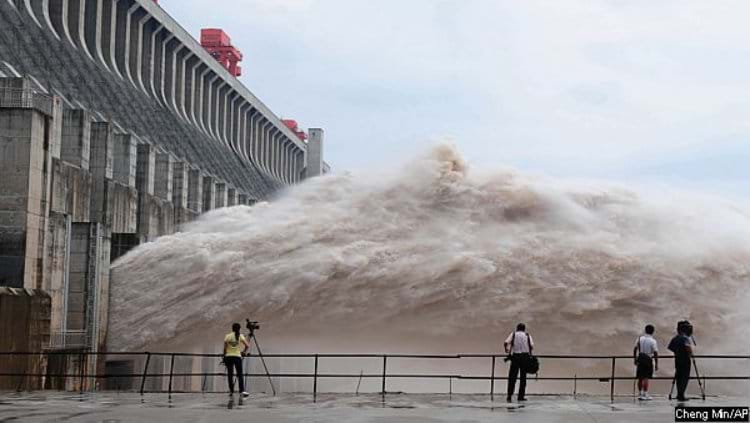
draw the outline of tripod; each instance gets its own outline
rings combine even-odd
[[[702,398],[705,402],[705,389],[701,380],[699,372],[695,358],[692,354],[691,356],[692,361],[693,365],[694,370],[695,368],[696,377],[699,387],[701,391]],[[694,338],[691,335],[690,337],[693,343],[693,345],[697,345]]]
[[[248,335],[250,339],[254,342],[258,352],[258,357],[260,358],[270,385],[272,389],[273,395],[276,396],[276,391],[269,371],[265,361],[257,338],[255,334],[255,327],[248,322],[248,327],[247,325],[249,331]]]
[[[706,401],[705,400],[705,389],[701,380],[695,357],[691,353],[691,358],[694,370],[696,374],[696,378],[701,392],[702,400]],[[676,377],[673,377],[669,396],[669,400],[671,400],[674,389],[676,382]],[[693,345],[697,345],[695,339],[690,335],[691,342],[692,340]]]

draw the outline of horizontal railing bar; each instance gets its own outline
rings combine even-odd
[[[321,358],[380,358],[384,357],[393,358],[416,358],[439,359],[482,358],[502,358],[508,356],[504,354],[463,354],[447,355],[425,354],[263,354],[264,357],[281,358],[313,358],[317,356]],[[14,352],[0,351],[0,355],[110,355],[114,356],[131,355],[173,356],[178,357],[182,356],[195,357],[212,357],[221,358],[222,354],[172,352],[112,352],[90,351],[77,352],[61,351],[23,352]],[[632,359],[632,355],[541,355],[534,355],[539,358],[550,359]],[[750,359],[750,355],[694,355],[693,358],[722,359]],[[661,359],[673,358],[673,355],[663,355]],[[255,353],[245,357],[259,357]]]
[[[53,378],[57,377],[96,378],[140,378],[143,374],[82,374],[78,373],[74,374],[17,373],[0,373],[0,377],[46,377]],[[387,374],[388,378],[434,378],[476,380],[493,380],[490,376],[479,376],[448,374]],[[635,376],[618,376],[612,377],[609,375],[601,377],[593,376],[581,377],[556,376],[546,377],[529,377],[528,380],[550,380],[567,381],[576,380],[580,381],[593,380],[603,381],[618,380],[637,380]],[[382,374],[322,374],[318,373],[317,377],[322,378],[382,378]],[[750,376],[701,376],[700,380],[750,380]],[[269,373],[271,377],[312,378],[316,375],[311,373]],[[189,377],[206,376],[225,377],[227,373],[173,373],[172,377]],[[147,374],[147,378],[164,377],[170,377],[169,373]],[[266,377],[267,373],[247,373],[246,376],[253,377]],[[650,380],[672,380],[672,377],[662,376],[655,376]],[[509,378],[502,376],[496,376],[494,380],[506,380]],[[691,377],[693,381],[699,378]]]

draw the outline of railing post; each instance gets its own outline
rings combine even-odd
[[[611,387],[610,385],[610,390],[611,402],[614,402],[615,381],[615,375],[616,357],[612,357],[611,376],[610,381]]]
[[[491,401],[494,401],[495,376],[496,356],[493,355],[492,358],[491,380],[491,384],[490,391]]]
[[[84,388],[84,368],[85,364],[84,363],[85,357],[83,352],[82,351],[79,355],[79,363],[80,367],[79,372],[79,390],[80,394],[83,394]]]
[[[175,355],[171,353],[170,370],[168,388],[169,397],[171,398],[172,388],[173,374]]]
[[[383,361],[382,382],[382,389],[381,393],[384,397],[386,393],[386,381],[387,361],[387,355],[383,355]]]
[[[147,375],[147,372],[151,357],[151,353],[150,352],[146,352],[147,358],[144,367],[142,375],[140,390],[140,395],[143,396],[144,392],[145,383]]]
[[[319,358],[318,354],[315,355],[314,368],[313,391],[313,394],[314,402],[316,402],[317,392],[317,386],[318,370]]]
[[[49,374],[50,362],[50,356],[48,352],[44,353],[43,354],[42,360],[43,364],[43,368],[47,369],[46,373]],[[49,383],[51,387],[53,382],[49,381],[48,382],[48,377],[45,375],[46,376],[41,376],[41,388],[45,390],[45,386]]]

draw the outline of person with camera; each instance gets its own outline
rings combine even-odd
[[[689,382],[691,370],[691,361],[693,353],[693,343],[692,339],[693,327],[687,320],[678,322],[677,329],[677,334],[669,343],[668,349],[674,353],[675,365],[675,369],[674,382],[677,387],[677,400],[683,402],[689,400],[684,396]]]
[[[649,381],[653,376],[654,371],[658,371],[658,348],[657,343],[653,336],[655,329],[653,325],[649,324],[645,327],[645,333],[637,339],[634,349],[634,359],[636,367],[636,376],[638,380],[639,400],[650,400],[653,398],[648,394],[649,385]]]
[[[244,398],[250,395],[245,391],[244,380],[244,376],[242,362],[242,357],[250,347],[244,335],[240,334],[241,325],[238,323],[233,323],[231,332],[226,335],[224,339],[223,356],[223,362],[226,366],[230,396],[234,395],[234,374],[236,369],[236,374],[239,385],[239,390]]]
[[[527,377],[526,367],[534,347],[533,339],[526,331],[526,327],[524,323],[519,323],[514,331],[507,338],[504,343],[504,347],[505,353],[510,355],[505,360],[511,362],[509,371],[506,402],[511,402],[516,382],[520,372],[520,383],[517,400],[520,401],[526,401],[525,396]]]

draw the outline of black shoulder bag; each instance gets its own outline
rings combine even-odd
[[[527,374],[537,374],[540,366],[539,361],[537,357],[533,355],[530,335],[527,332],[527,340],[529,348],[529,356],[527,361],[525,370]]]

